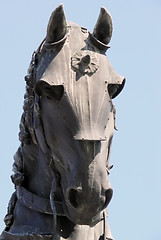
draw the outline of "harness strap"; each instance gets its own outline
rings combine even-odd
[[[33,210],[39,212],[51,215],[53,215],[53,212],[51,208],[50,200],[45,198],[40,197],[32,193],[23,187],[21,186],[16,186],[16,194],[18,199],[21,203],[22,204],[28,208]],[[60,216],[65,216],[63,209],[62,203],[57,201],[54,201],[55,206],[56,210],[56,214]]]
[[[104,210],[103,213],[103,220],[102,218],[103,222],[103,233],[104,231],[102,238],[100,239],[105,240],[113,240],[113,237],[112,237],[110,229],[107,222],[107,217],[106,210]]]
[[[41,240],[39,239],[46,240],[53,240],[53,234],[25,234],[19,235],[21,234],[15,234],[5,231],[4,230],[0,236],[0,240]]]

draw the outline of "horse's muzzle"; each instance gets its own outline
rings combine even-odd
[[[74,211],[77,217],[77,224],[86,225],[90,225],[90,226],[94,225],[98,222],[100,221],[100,212],[107,207],[109,203],[111,200],[113,194],[113,190],[110,188],[105,191],[103,195],[99,194],[101,195],[94,196],[92,193],[90,198],[81,188],[73,189],[75,188],[71,188],[67,190],[67,202],[68,202],[70,207],[71,207],[72,212]],[[70,215],[70,210],[68,210],[69,212]]]

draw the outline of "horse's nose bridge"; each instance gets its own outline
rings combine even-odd
[[[99,192],[104,191],[111,187],[110,184],[106,167],[107,157],[106,146],[109,144],[105,142],[100,140],[84,140],[86,139],[77,141],[79,142],[80,151],[80,155],[79,162],[75,165],[80,166],[75,168],[75,172],[74,176],[71,181],[71,184],[72,182],[74,189],[76,186],[76,188],[87,184],[88,188],[92,189],[94,184],[97,188]],[[79,170],[82,169],[82,171]],[[78,184],[81,183],[81,185]]]
[[[101,148],[101,140],[93,140],[95,139],[90,140],[84,139],[80,139],[82,140],[78,140],[81,142],[82,148],[82,149],[89,159],[90,160],[92,161],[99,152],[100,152]]]

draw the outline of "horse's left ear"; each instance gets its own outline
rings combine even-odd
[[[62,39],[63,39],[66,34],[67,30],[67,26],[66,19],[64,12],[63,5],[61,4],[54,10],[50,17],[47,29],[47,33],[46,40],[48,43],[53,43],[58,42]]]
[[[112,19],[109,13],[106,9],[102,7],[100,10],[100,14],[99,16],[93,32],[93,36],[98,40],[104,44],[106,45],[110,42],[112,35],[113,28]]]

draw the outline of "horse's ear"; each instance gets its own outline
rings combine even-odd
[[[110,15],[106,9],[102,7],[100,10],[100,14],[99,16],[93,32],[93,36],[98,40],[104,44],[106,44],[106,45],[110,42],[112,35],[113,28],[112,19]]]
[[[63,5],[61,4],[54,10],[50,17],[47,29],[47,33],[46,40],[48,43],[52,43],[60,41],[66,34],[67,30],[67,26],[66,19],[63,8]]]

